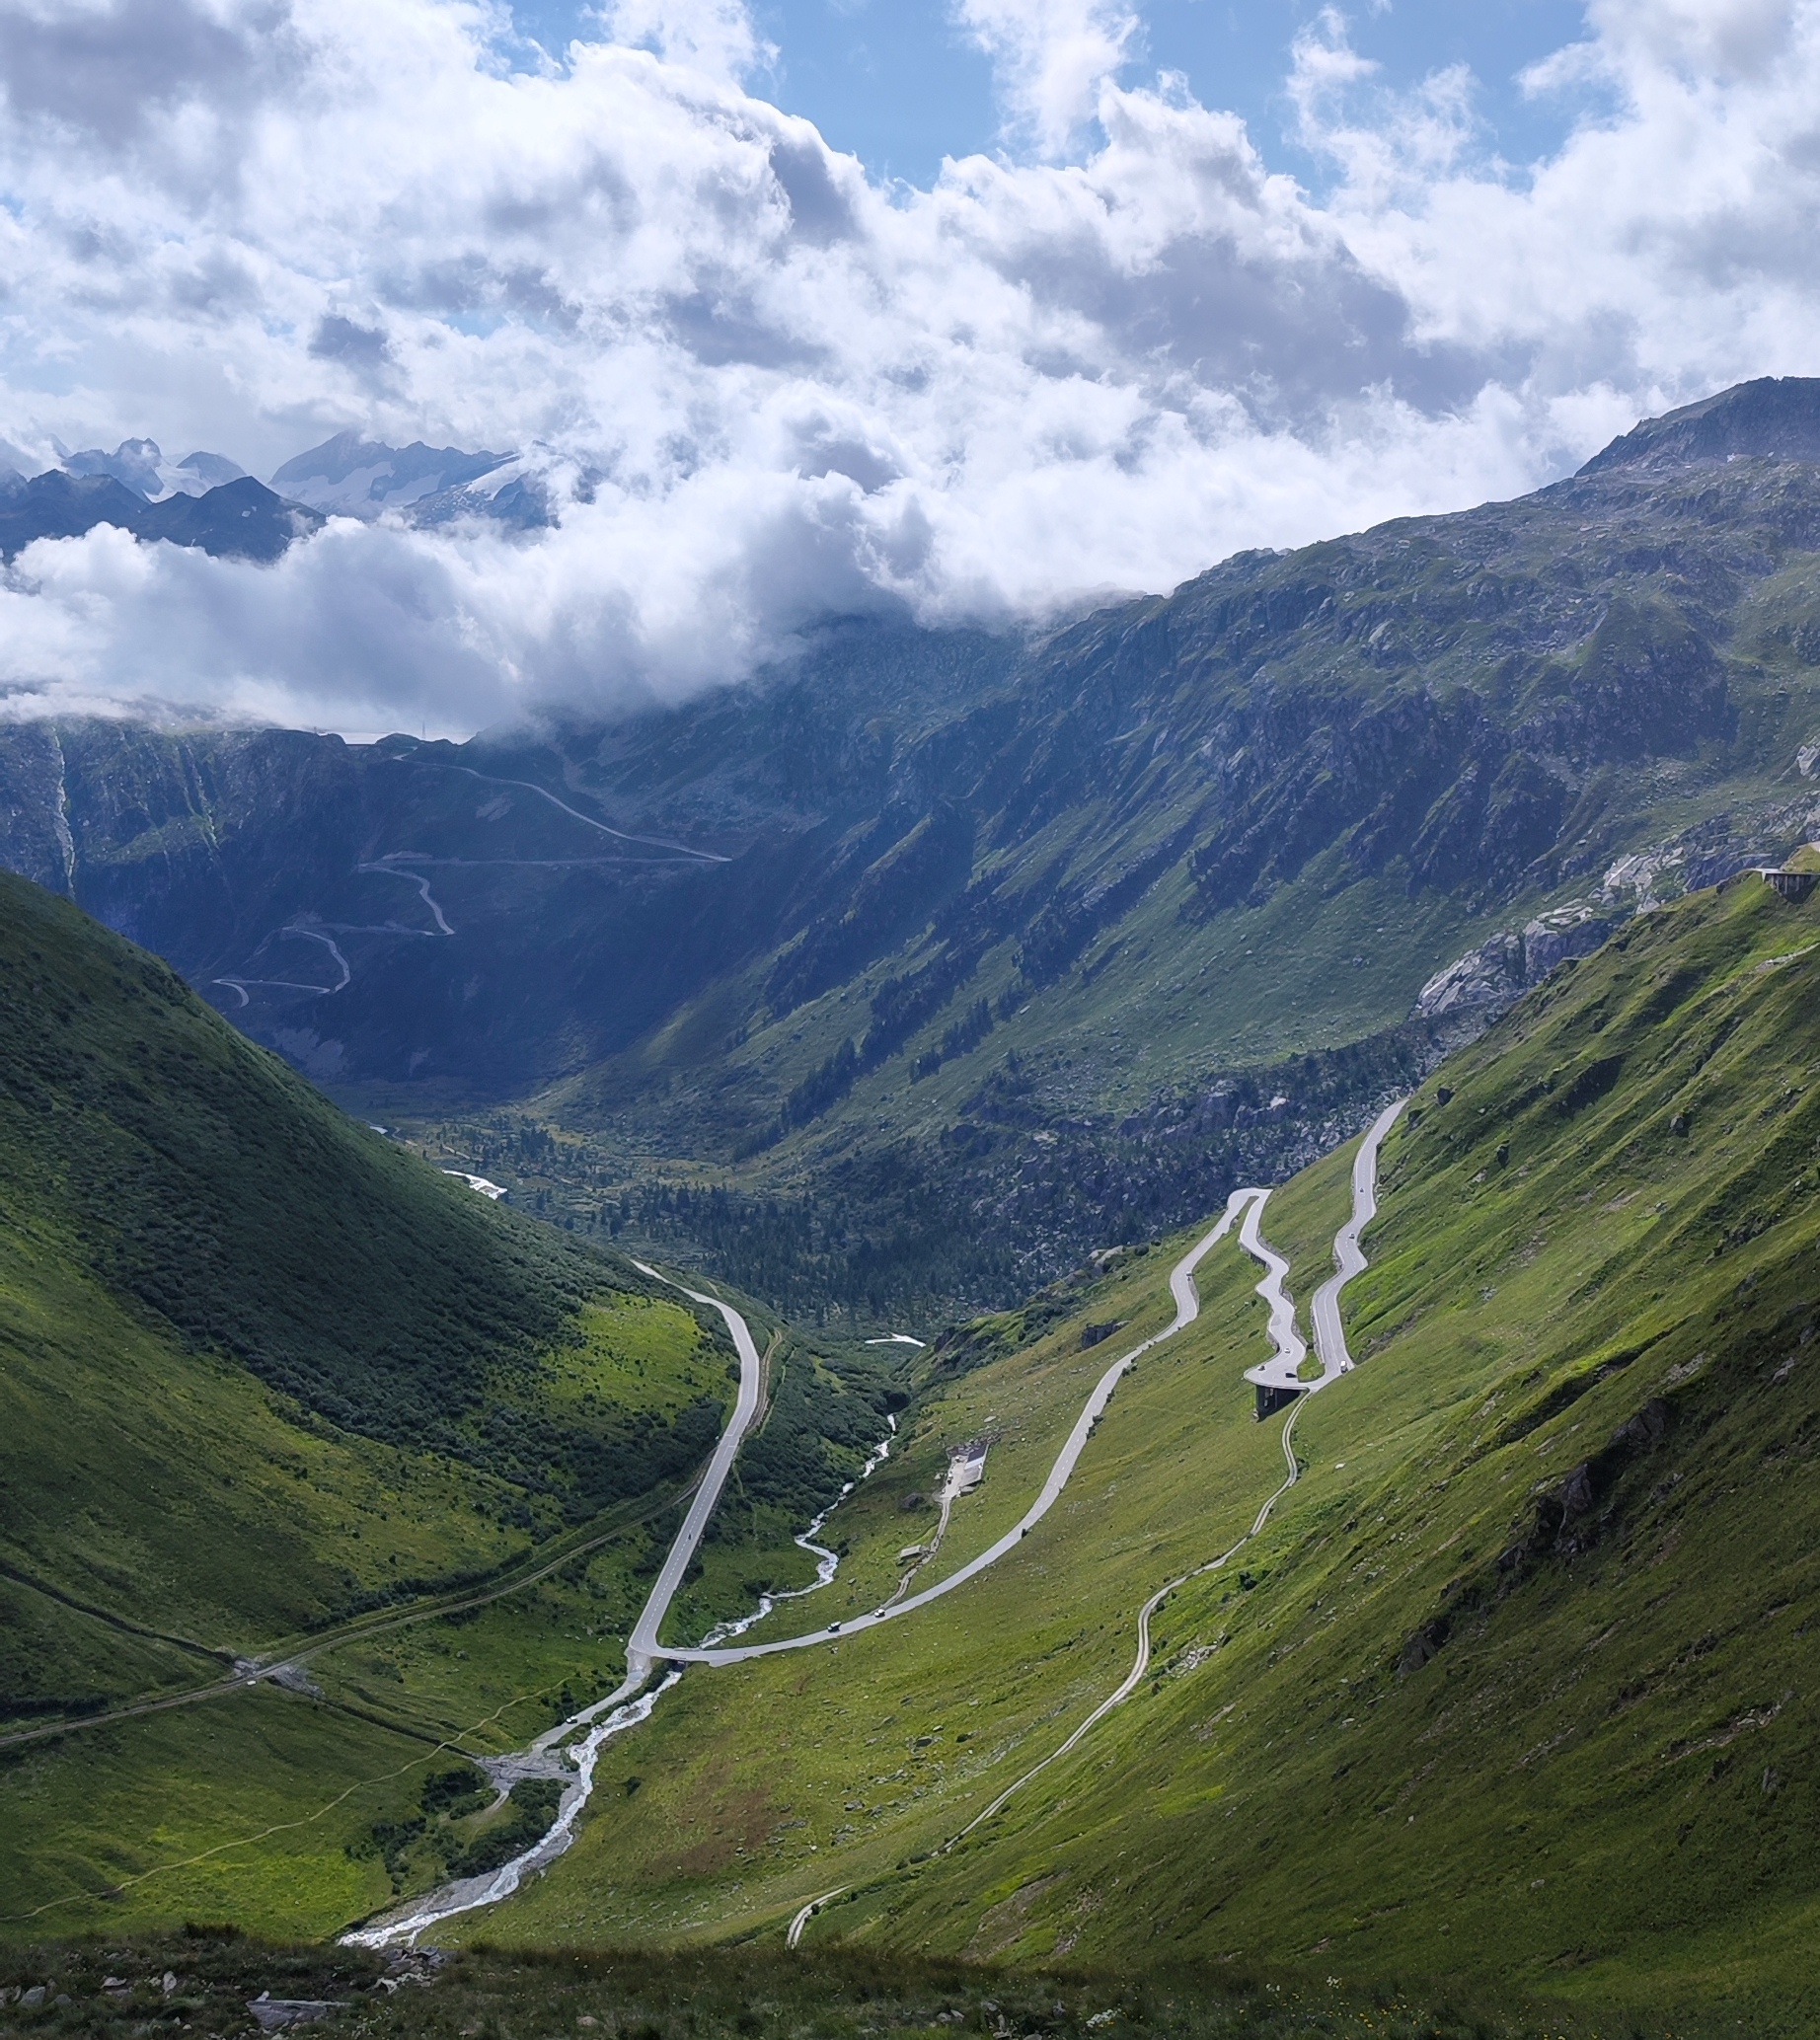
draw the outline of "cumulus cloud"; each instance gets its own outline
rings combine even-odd
[[[28,548],[0,581],[0,694],[13,713],[141,703],[343,726],[469,727],[552,701],[607,709],[738,676],[831,615],[907,613],[928,621],[1039,621],[1102,592],[1167,588],[1238,547],[1291,544],[1389,515],[1510,493],[1562,471],[1637,416],[1744,376],[1814,368],[1820,18],[1813,0],[1595,0],[1582,39],[1531,73],[1529,90],[1571,95],[1578,120],[1550,159],[1513,168],[1489,157],[1464,72],[1394,94],[1357,55],[1335,11],[1296,47],[1291,85],[1305,142],[1332,165],[1320,196],[1266,164],[1239,118],[1199,104],[1179,80],[1133,78],[1136,18],[1104,0],[957,0],[1001,69],[1007,149],[948,165],[930,189],[884,189],[758,94],[768,54],[740,0],[622,0],[560,57],[523,69],[503,9],[456,0],[0,0],[0,435],[27,465],[138,436],[222,452],[262,475],[331,433],[514,450],[541,475],[558,516],[548,532],[336,522],[265,568],[102,533]]]
[[[775,61],[776,48],[760,38],[742,0],[613,0],[601,12],[605,27],[613,41],[651,48],[667,61],[687,65],[723,80],[740,80],[760,65]]]
[[[1100,90],[1122,67],[1141,24],[1128,8],[1101,0],[957,0],[956,17],[995,65],[1010,136],[1032,139],[1044,156],[1061,155],[1096,113]]]

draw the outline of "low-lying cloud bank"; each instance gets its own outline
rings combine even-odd
[[[1238,118],[1198,105],[1179,80],[1127,82],[1136,17],[1101,0],[957,0],[1004,80],[1007,153],[950,164],[932,189],[886,189],[739,83],[765,54],[739,0],[621,0],[595,40],[538,62],[500,11],[463,0],[0,0],[0,460],[47,466],[56,448],[148,433],[170,449],[211,448],[261,474],[331,431],[519,450],[544,474],[560,520],[545,532],[335,521],[268,568],[135,544],[111,530],[29,547],[0,581],[0,684],[12,714],[149,703],[349,727],[472,727],[527,708],[673,697],[746,671],[828,614],[897,610],[928,621],[1040,619],[1100,592],[1167,588],[1239,547],[1287,545],[1395,514],[1509,494],[1565,470],[1640,415],[1753,374],[1812,372],[1820,295],[1820,7],[1778,0],[1594,0],[1584,37],[1531,79],[1583,111],[1555,158],[1516,170],[1487,159],[1461,75],[1392,98],[1351,53],[1338,13],[1296,50],[1292,96],[1333,178],[1323,196],[1268,169]]]

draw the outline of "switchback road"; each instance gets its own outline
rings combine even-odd
[[[916,1595],[805,1635],[732,1648],[667,1648],[658,1641],[661,1625],[760,1405],[761,1360],[745,1320],[730,1305],[637,1265],[723,1315],[741,1363],[740,1391],[731,1417],[628,1642],[626,1678],[614,1693],[545,1733],[525,1755],[568,1781],[556,1825],[532,1850],[493,1873],[446,1887],[344,1936],[372,1947],[409,1941],[442,1919],[504,1899],[567,1849],[591,1788],[597,1753],[606,1739],[647,1717],[658,1697],[681,1675],[675,1669],[655,1690],[644,1691],[658,1663],[723,1665],[836,1642],[929,1605],[955,1590],[1014,1550],[1058,1500],[1120,1380],[1141,1358],[1196,1321],[1200,1308],[1193,1272],[1242,1217],[1241,1245],[1266,1267],[1256,1292],[1267,1303],[1274,1357],[1264,1370],[1312,1393],[1351,1366],[1337,1313],[1338,1292],[1364,1264],[1357,1236],[1374,1212],[1377,1152],[1402,1104],[1379,1116],[1353,1168],[1353,1214],[1335,1240],[1336,1276],[1322,1291],[1332,1329],[1321,1343],[1322,1379],[1302,1385],[1296,1375],[1307,1349],[1295,1330],[1294,1305],[1283,1286],[1289,1264],[1262,1240],[1259,1223],[1269,1190],[1250,1186],[1234,1191],[1221,1218],[1175,1265],[1169,1281],[1176,1313],[1169,1325],[1119,1356],[1095,1385],[1033,1503],[1010,1531],[947,1578]],[[1279,1498],[1299,1477],[1292,1440],[1299,1399],[1283,1427],[1286,1478],[1262,1504],[1245,1541],[1157,1591],[1139,1610],[1137,1662],[1124,1682],[1056,1751],[1008,1788],[961,1833],[969,1833],[1135,1691],[1149,1663],[1149,1620],[1166,1598],[1186,1580],[1224,1565],[1242,1545],[1260,1532]],[[803,1907],[792,1922],[790,1943],[796,1943],[829,1893]],[[581,1742],[564,1748],[582,1729]]]
[[[1193,1270],[1248,1207],[1258,1208],[1269,1192],[1249,1186],[1234,1192],[1220,1221],[1177,1262],[1169,1279],[1176,1315],[1166,1328],[1139,1343],[1114,1361],[1093,1390],[1038,1494],[1023,1517],[993,1545],[938,1583],[903,1600],[804,1635],[735,1648],[714,1649],[671,1648],[661,1654],[674,1661],[725,1665],[841,1640],[888,1621],[898,1620],[952,1592],[1007,1555],[1051,1509],[1068,1482],[1093,1430],[1110,1400],[1120,1379],[1145,1354],[1175,1335],[1198,1317],[1200,1305],[1193,1281]],[[1272,1336],[1281,1328],[1273,1312]]]
[[[1084,1720],[1061,1745],[1006,1788],[946,1846],[949,1849],[988,1821],[1042,1772],[1073,1750],[1096,1726],[1138,1689],[1149,1667],[1151,1649],[1150,1626],[1153,1616],[1177,1589],[1196,1578],[1222,1568],[1263,1530],[1277,1502],[1300,1478],[1292,1434],[1306,1397],[1353,1367],[1337,1309],[1340,1291],[1367,1264],[1358,1240],[1375,1213],[1378,1155],[1383,1141],[1407,1100],[1399,1100],[1385,1110],[1370,1129],[1353,1164],[1351,1215],[1335,1237],[1335,1273],[1317,1295],[1315,1324],[1324,1373],[1318,1380],[1302,1385],[1303,1395],[1290,1408],[1281,1437],[1287,1472],[1282,1483],[1265,1499],[1248,1532],[1224,1552],[1162,1586],[1139,1610],[1134,1665],[1122,1684]],[[1307,1350],[1293,1334],[1293,1308],[1281,1286],[1288,1264],[1262,1242],[1255,1225],[1265,1199],[1259,1194],[1249,1215],[1240,1243],[1266,1264],[1267,1274],[1256,1290],[1271,1307],[1271,1334],[1278,1342],[1278,1359],[1247,1374],[1253,1381],[1281,1364],[1285,1356],[1278,1301],[1289,1315],[1289,1335],[1300,1358]],[[814,1907],[799,1915],[791,1945],[796,1945]]]
[[[1382,1144],[1407,1101],[1400,1098],[1381,1113],[1365,1136],[1352,1166],[1352,1213],[1334,1241],[1335,1273],[1316,1291],[1312,1304],[1312,1321],[1317,1353],[1324,1372],[1314,1387],[1324,1387],[1355,1365],[1347,1347],[1339,1311],[1339,1293],[1367,1264],[1359,1242],[1363,1229],[1375,1218],[1378,1161]]]

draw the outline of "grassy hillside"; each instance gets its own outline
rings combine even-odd
[[[413,1581],[488,1569],[536,1533],[591,1516],[694,1466],[719,1429],[728,1357],[693,1317],[622,1260],[580,1250],[550,1230],[496,1208],[343,1114],[198,1002],[163,965],[24,881],[0,877],[0,1263],[4,1265],[5,1482],[0,1532],[11,1570],[78,1605],[220,1645],[391,1594]]]
[[[539,1230],[500,1217],[346,1118],[271,1057],[253,1053],[165,968],[16,878],[0,882],[0,1066],[4,1071],[4,1192],[15,1232],[39,1230],[68,1244],[85,1274],[163,1336],[233,1359],[338,1427],[377,1439],[454,1444],[493,1375],[551,1345],[601,1275]]]
[[[1654,918],[1547,988],[1428,1087],[1389,1151],[1390,1198],[1351,1315],[1367,1365],[1309,1408],[1298,1433],[1311,1474],[1259,1550],[1251,1592],[1197,1584],[1169,1611],[1162,1680],[1095,1748],[946,1875],[885,1901],[873,1923],[891,1933],[939,1932],[971,1894],[1027,1891],[1026,1947],[1074,1934],[1096,1946],[1140,1916],[1154,1940],[1194,1949],[1505,1976],[1619,1996],[1742,1988],[1787,2009],[1812,1921],[1815,1720],[1808,1699],[1816,1505],[1810,1463],[1820,1392],[1808,1363],[1819,1296],[1820,1144],[1810,1084],[1820,1052],[1820,915],[1749,881]],[[1114,1839],[1132,1862],[1105,1925],[1078,1925]]]
[[[274,1927],[326,1929],[386,1896],[402,1870],[382,1835],[411,1820],[441,1742],[478,1753],[510,1745],[619,1675],[621,1634],[691,1477],[719,1431],[736,1367],[722,1324],[629,1265],[481,1197],[338,1109],[192,996],[163,964],[24,880],[0,876],[0,1618],[8,1641],[0,1659],[0,1919],[69,1923],[68,1902],[113,1891],[112,1916],[167,1919],[184,1906]],[[310,1651],[290,1693],[265,1686],[45,1739],[41,1731],[228,1683],[237,1658],[277,1654]]]
[[[1820,1734],[1811,1702],[1820,1314],[1820,893],[1793,905],[1751,878],[1640,919],[1596,956],[1561,971],[1424,1086],[1386,1150],[1387,1199],[1347,1314],[1361,1367],[1303,1410],[1297,1435],[1306,1473],[1258,1543],[1165,1605],[1151,1678],[1125,1706],[966,1843],[944,1850],[969,1819],[1081,1719],[1129,1665],[1135,1605],[1159,1584],[1232,1542],[1277,1477],[1279,1422],[1255,1425],[1239,1371],[1262,1350],[1254,1266],[1222,1247],[1205,1266],[1201,1322],[1143,1363],[1101,1422],[1066,1500],[998,1570],[915,1618],[815,1651],[688,1677],[616,1761],[640,1789],[607,1792],[573,1855],[485,1929],[529,1939],[770,1933],[815,1893],[845,1887],[812,1935],[1023,1959],[1270,1961],[1342,1976],[1425,1973],[1644,2007],[1730,1998],[1762,2033],[1808,2029]],[[954,1563],[1018,1512],[1107,1351],[1080,1349],[1082,1322],[1121,1317],[1136,1336],[1162,1316],[1167,1247],[1075,1293],[1073,1311],[978,1341],[980,1364],[919,1404],[893,1467],[833,1518],[853,1551],[835,1596],[871,1606],[947,1440],[1000,1430],[985,1487],[955,1513]],[[1291,1251],[1304,1305],[1345,1202],[1343,1150],[1273,1198],[1264,1228]]]

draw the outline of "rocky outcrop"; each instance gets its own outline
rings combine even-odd
[[[1612,863],[1593,897],[1564,903],[1531,919],[1520,932],[1501,931],[1435,973],[1417,995],[1412,1015],[1421,1020],[1474,1013],[1488,1021],[1564,961],[1592,953],[1634,913],[1647,912],[1686,892],[1724,882],[1742,872],[1779,867],[1793,850],[1820,833],[1820,799],[1809,796],[1791,801],[1769,802],[1747,814],[1720,813],[1646,851],[1630,853]]]
[[[1432,1019],[1473,1009],[1484,1010],[1487,1018],[1502,1011],[1563,961],[1591,953],[1607,940],[1619,923],[1616,919],[1596,913],[1591,907],[1577,902],[1530,920],[1520,934],[1503,931],[1434,975],[1418,994],[1414,1010],[1417,1018]]]
[[[1522,937],[1503,931],[1439,971],[1424,984],[1413,1007],[1418,1018],[1430,1019],[1471,1010],[1502,1011],[1519,998],[1526,984]]]

